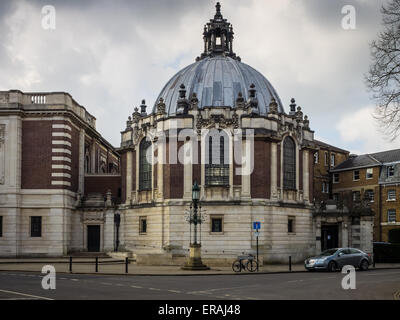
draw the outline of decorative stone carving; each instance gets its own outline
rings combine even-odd
[[[278,112],[278,105],[275,99],[275,97],[274,99],[272,96],[271,101],[269,105],[269,112],[273,114],[277,114]]]
[[[157,115],[165,115],[166,113],[166,106],[164,102],[164,99],[161,97],[159,100],[158,104],[157,105],[157,109],[156,111]]]
[[[236,129],[239,128],[239,118],[236,112],[237,111],[234,111],[231,119],[226,119],[224,115],[220,114],[211,114],[209,118],[205,119],[200,113],[198,114],[197,119],[196,127],[198,131],[202,129],[203,128],[227,128],[232,126],[232,127]]]
[[[9,94],[7,93],[3,93],[5,94],[0,94],[0,103],[3,104],[4,104],[8,103],[9,99]]]

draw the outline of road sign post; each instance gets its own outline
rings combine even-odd
[[[259,222],[253,222],[253,229],[255,230],[256,242],[256,253],[257,269],[257,273],[259,270],[259,243],[258,239],[259,235],[259,230],[261,226],[261,223]]]

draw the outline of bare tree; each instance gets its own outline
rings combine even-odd
[[[383,22],[384,30],[378,35],[378,39],[371,43],[371,53],[373,62],[366,76],[366,82],[369,89],[373,94],[373,97],[377,103],[377,107],[375,116],[384,132],[389,136],[392,141],[400,135],[400,0],[390,0],[388,4],[383,6],[381,10],[383,17]]]

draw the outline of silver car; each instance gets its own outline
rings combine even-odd
[[[358,249],[354,248],[336,248],[334,249],[329,249],[321,253],[320,255],[309,258],[305,260],[305,268],[310,271],[319,270],[327,270],[332,272],[337,270],[341,270],[345,265],[350,265],[363,271],[368,270],[368,268],[371,263],[371,259],[370,255]]]

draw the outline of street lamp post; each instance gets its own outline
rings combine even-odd
[[[114,216],[114,221],[116,228],[116,237],[115,252],[118,252],[119,242],[119,235],[120,219],[120,215],[119,213],[115,213]]]
[[[192,203],[190,212],[189,223],[194,225],[193,240],[191,239],[190,247],[190,251],[188,260],[182,269],[187,270],[207,270],[210,268],[202,263],[201,256],[201,242],[197,240],[198,233],[197,231],[198,225],[202,223],[201,213],[199,210],[200,188],[195,180],[192,190]]]

